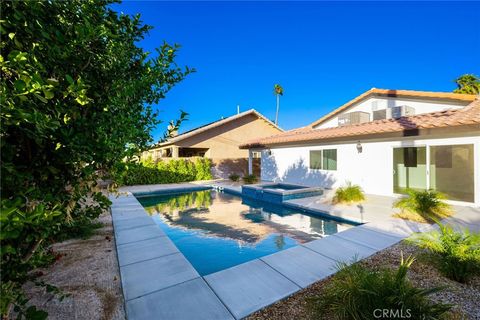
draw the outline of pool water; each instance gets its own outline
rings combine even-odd
[[[262,187],[264,189],[269,189],[282,191],[299,190],[304,189],[307,187],[298,186],[294,185],[282,184],[275,184],[271,185],[267,185]]]
[[[168,194],[137,198],[155,221],[165,232],[194,267],[202,276],[215,272],[322,237],[333,234],[353,226],[351,225],[292,210],[280,205],[265,204],[257,201],[249,200],[227,193],[210,190]]]

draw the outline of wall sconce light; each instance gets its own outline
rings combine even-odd
[[[356,150],[357,148],[358,153],[362,153],[363,148],[359,140],[356,146]]]

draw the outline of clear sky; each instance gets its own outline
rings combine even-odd
[[[141,13],[143,22],[154,27],[147,38],[139,44],[151,53],[164,41],[182,45],[178,58],[179,64],[196,68],[197,72],[176,86],[158,106],[162,119],[167,121],[177,117],[180,108],[190,113],[190,119],[181,127],[181,132],[236,113],[237,104],[243,112],[253,107],[272,120],[275,115],[274,83],[280,83],[286,92],[281,99],[279,125],[286,130],[306,125],[370,88],[407,89],[433,91],[451,91],[455,88],[454,79],[465,72],[480,75],[480,2],[402,2],[207,2],[128,1],[112,7],[127,14]],[[160,137],[167,125],[163,123],[154,132],[154,138]]]

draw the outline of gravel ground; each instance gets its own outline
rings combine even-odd
[[[429,263],[424,251],[415,247],[402,242],[396,245],[386,249],[360,262],[372,268],[376,268],[381,266],[392,267],[398,267],[400,259],[400,254],[402,251],[405,257],[411,254],[418,258],[411,266],[408,276],[411,281],[418,286],[423,287],[446,286],[448,287],[441,292],[432,295],[431,298],[436,301],[453,304],[455,305],[453,319],[480,319],[480,276],[474,277],[469,284],[463,284],[450,280],[442,275],[434,268]],[[301,291],[289,297],[251,315],[246,319],[251,320],[265,320],[316,319],[308,311],[306,300],[307,298],[321,295],[324,287],[331,281],[331,277],[324,280],[320,281]],[[332,319],[325,315],[324,319]]]
[[[107,320],[113,319],[117,320],[125,318],[120,279],[115,247],[111,217],[110,213],[106,212],[99,217],[99,221],[105,226],[96,230],[93,236],[87,239],[74,239],[55,244],[51,247],[60,259],[48,268],[39,270],[43,275],[39,279],[56,286],[69,296],[60,301],[54,296],[43,289],[30,284],[25,286],[28,295],[31,299],[30,303],[48,312],[48,319],[87,319],[92,320],[96,319]]]

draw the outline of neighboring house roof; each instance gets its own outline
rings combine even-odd
[[[285,131],[276,125],[271,121],[254,109],[251,109],[244,112],[222,119],[209,123],[191,130],[187,131],[183,133],[168,139],[167,141],[154,145],[153,148],[156,148],[177,143],[178,142],[209,130],[231,122],[246,116],[250,115],[254,115],[268,123],[270,125],[276,128],[281,131]]]
[[[471,102],[475,99],[475,95],[444,92],[415,91],[413,90],[400,90],[382,89],[372,88],[329,113],[307,126],[311,128],[320,124],[340,113],[355,104],[371,96],[394,97],[413,98],[417,98],[437,100],[442,100],[464,102]]]
[[[260,148],[277,145],[284,145],[309,142],[313,142],[333,140],[343,140],[352,139],[364,136],[380,136],[390,133],[404,132],[405,137],[421,129],[430,129],[451,127],[456,128],[462,126],[471,126],[480,133],[480,100],[477,98],[467,106],[463,108],[423,114],[395,119],[384,119],[360,124],[320,129],[312,129],[302,128],[285,132],[280,134],[255,140],[239,146],[244,149],[251,148]]]

